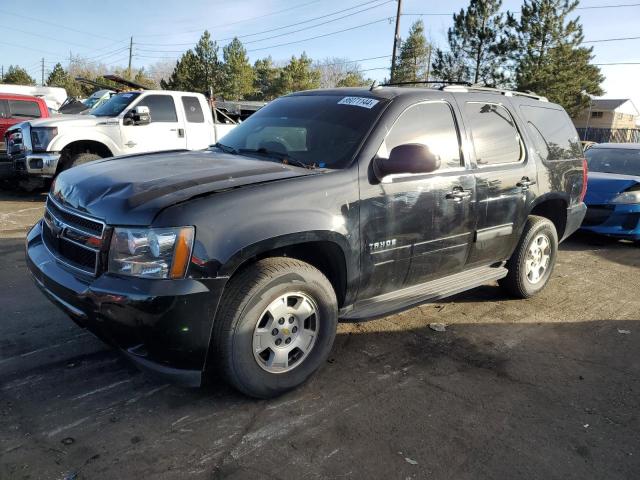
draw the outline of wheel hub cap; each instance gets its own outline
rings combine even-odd
[[[319,322],[317,304],[311,297],[301,292],[291,292],[280,296],[268,305],[258,320],[253,335],[253,351],[256,362],[265,370],[271,373],[282,373],[297,367],[306,358],[313,348],[317,338]]]
[[[539,234],[530,243],[525,264],[525,273],[530,283],[535,284],[541,281],[548,269],[551,256],[551,243],[546,234]]]

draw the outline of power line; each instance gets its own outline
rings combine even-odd
[[[57,27],[57,28],[61,28],[81,34],[104,39],[112,41],[112,38],[106,37],[101,35],[72,28],[65,25],[39,19],[31,16],[19,14],[11,12],[4,10],[0,10],[0,13],[17,17]]]
[[[631,4],[602,5],[592,6],[588,6],[576,7],[575,10],[585,10],[598,9],[617,8],[632,7],[636,7],[640,6],[640,3],[633,3]],[[435,13],[407,13],[401,14],[404,16],[451,16],[458,12],[440,13]],[[522,13],[519,11],[515,11],[511,13]]]
[[[366,23],[343,29],[323,34],[294,41],[273,45],[268,46],[249,50],[246,52],[253,52],[265,50],[282,46],[290,45],[325,37],[365,27],[394,19],[396,16],[392,16]]]
[[[313,0],[313,1],[302,4],[266,14],[258,16],[247,18],[233,22],[216,25],[207,28],[211,29],[235,25],[242,23],[275,15],[314,4],[318,3],[323,0]],[[208,27],[203,28],[181,32],[171,32],[179,35],[184,34],[201,32]],[[166,36],[166,33],[161,33],[159,34],[147,34],[137,35],[137,37],[151,37]]]
[[[640,39],[640,37],[621,37],[619,38],[614,38],[604,39],[594,40],[584,41],[581,43],[599,43],[604,42],[621,41],[632,40],[636,40]]]
[[[374,9],[394,1],[395,0],[386,0],[376,5],[369,7],[329,20],[314,25],[310,25],[303,28],[259,39],[242,42],[246,45],[293,34],[315,28],[356,15],[360,13]],[[320,18],[325,18],[357,7],[351,7],[351,8],[343,10],[309,20],[292,24],[274,29],[266,30],[262,32],[215,40],[213,41],[222,41],[231,40],[234,38],[243,38],[280,30],[294,26],[301,25]],[[143,52],[152,53],[183,53],[183,51],[145,49],[143,48],[138,50]],[[379,2],[381,0],[375,0],[372,2],[366,2],[362,5]],[[187,45],[193,45],[192,43]]]

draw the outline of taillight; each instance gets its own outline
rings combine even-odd
[[[587,160],[583,157],[583,182],[582,189],[580,195],[580,202],[583,202],[587,192],[588,170]]]

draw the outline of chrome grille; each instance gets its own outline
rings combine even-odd
[[[42,235],[43,241],[48,250],[61,262],[77,270],[96,276],[100,265],[101,253],[105,244],[105,223],[70,210],[56,203],[52,198],[48,196],[42,227]]]

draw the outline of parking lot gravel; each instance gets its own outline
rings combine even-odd
[[[640,479],[640,248],[627,243],[577,233],[562,245],[558,265],[547,289],[530,300],[513,300],[492,284],[435,304],[425,304],[392,316],[360,323],[342,323],[329,362],[301,388],[272,401],[247,399],[215,379],[205,389],[187,389],[165,384],[139,372],[117,353],[66,318],[34,287],[24,263],[24,233],[42,214],[44,194],[0,193],[0,479],[224,479],[518,479]]]

